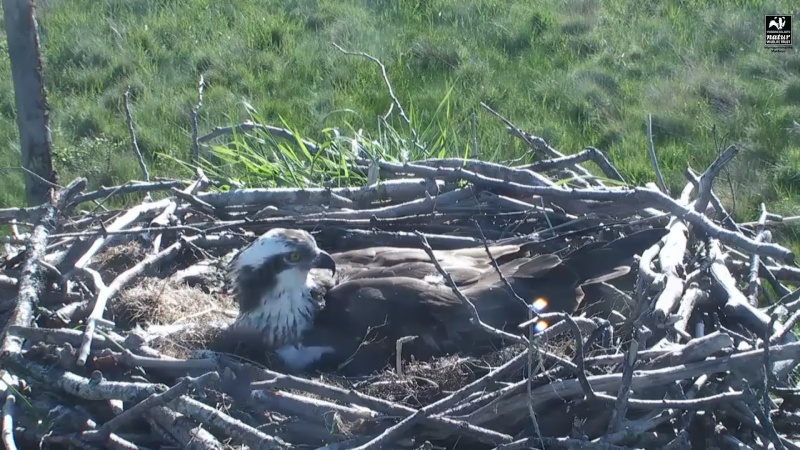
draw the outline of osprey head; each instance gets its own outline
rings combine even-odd
[[[312,268],[330,269],[335,275],[336,263],[328,253],[318,248],[315,239],[306,231],[293,229],[273,228],[258,238],[236,255],[230,264],[229,273],[235,288],[240,315],[234,326],[241,329],[257,331],[269,346],[280,346],[296,340],[303,331],[309,327],[318,304],[313,291],[316,286],[309,274]]]
[[[315,240],[311,234],[303,230],[279,228],[272,228],[240,252],[231,263],[234,271],[263,268],[267,265],[275,273],[286,271],[294,271],[307,274],[313,268],[319,268],[330,269],[335,275],[336,269],[336,264],[330,254],[318,248]]]

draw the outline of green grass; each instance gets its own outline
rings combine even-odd
[[[411,148],[409,131],[394,111],[387,128],[379,119],[392,103],[375,63],[336,51],[333,41],[350,50],[367,52],[385,63],[395,91],[423,136],[424,154],[463,156],[472,146],[472,113],[477,115],[477,136],[482,159],[518,157],[526,149],[478,106],[482,100],[527,131],[543,137],[562,152],[573,153],[590,144],[608,152],[628,180],[637,183],[655,180],[646,152],[646,117],[652,112],[657,153],[669,184],[675,192],[683,186],[686,165],[701,171],[725,146],[735,142],[744,149],[730,169],[738,217],[752,219],[762,198],[775,213],[800,214],[800,60],[798,47],[782,54],[763,49],[763,13],[791,12],[794,1],[667,1],[663,2],[567,0],[558,1],[484,0],[369,1],[365,0],[240,0],[228,3],[205,0],[50,0],[40,7],[40,26],[57,169],[64,180],[76,175],[89,176],[93,184],[111,184],[139,176],[126,127],[122,94],[130,86],[139,143],[156,175],[191,175],[177,160],[188,160],[191,144],[191,109],[197,101],[197,79],[202,72],[208,84],[200,120],[201,133],[250,118],[254,109],[266,124],[287,125],[309,139],[330,140],[334,127],[349,135],[360,129],[394,155]],[[261,157],[229,167],[227,175],[248,183],[305,183],[314,180],[277,173],[270,163],[288,149],[250,141]],[[20,165],[8,58],[0,58],[0,157],[7,168]],[[21,174],[12,171],[0,179],[0,207],[22,203]],[[244,150],[239,142],[217,150],[224,159]],[[733,205],[727,181],[719,183],[718,193]],[[319,173],[343,177],[335,164]],[[307,156],[298,150],[293,166],[302,167]]]

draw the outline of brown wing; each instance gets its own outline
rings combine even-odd
[[[319,345],[316,341],[330,340],[337,352],[328,358],[337,365],[344,361],[349,361],[342,373],[363,374],[378,370],[391,361],[397,339],[407,336],[419,336],[415,341],[404,346],[404,355],[422,359],[459,350],[461,337],[452,330],[463,328],[458,325],[469,320],[469,313],[455,296],[449,287],[439,284],[431,284],[415,278],[400,277],[355,279],[337,285],[328,292],[325,298],[326,306],[315,319],[314,327],[303,339],[303,345]]]
[[[420,280],[429,279],[431,282],[442,277],[433,264],[429,262],[407,262],[388,267],[368,268],[352,273],[347,278],[348,281],[371,278],[402,277],[412,278]],[[455,267],[451,266],[446,269],[458,286],[462,286],[474,283],[485,273],[487,269],[482,267],[465,266]]]
[[[369,248],[337,253],[332,255],[342,273],[340,279],[344,280],[361,271],[373,268],[384,268],[402,265],[408,266],[415,263],[431,265],[430,259],[423,249],[415,248],[373,247]],[[487,256],[484,247],[452,250],[435,250],[434,254],[443,267],[448,271],[460,269],[485,269],[490,267],[491,261]],[[490,251],[496,260],[519,251],[519,246],[513,245],[502,245],[498,246],[490,246]]]
[[[326,295],[326,305],[316,318],[313,329],[303,339],[304,345],[324,345],[326,341],[336,348],[335,354],[327,356],[335,366],[344,361],[349,361],[342,372],[348,374],[362,374],[381,369],[393,361],[396,340],[406,336],[417,336],[416,340],[404,345],[404,357],[412,356],[424,360],[436,355],[474,351],[478,352],[499,344],[497,338],[470,321],[473,315],[446,284],[426,282],[422,279],[405,277],[351,279],[332,288]],[[475,306],[482,321],[494,327],[517,333],[516,326],[528,318],[527,307],[509,295],[493,268],[474,286],[462,290]],[[553,255],[542,255],[510,262],[502,266],[504,273],[508,272],[511,285],[523,296],[529,297],[537,282],[544,280],[536,275],[549,276],[560,273],[570,276],[567,287],[560,290],[574,295],[556,296],[547,309],[574,312],[575,275],[561,268],[559,258]],[[560,281],[553,279],[537,292],[547,296]]]
[[[634,255],[640,255],[650,247],[655,244],[666,235],[667,230],[663,228],[654,228],[635,232],[621,238],[607,242],[596,242],[586,245],[571,253],[563,261],[575,270],[579,277],[585,280],[601,278],[606,274],[616,271],[620,267],[629,267],[631,259]]]
[[[447,353],[478,350],[485,345],[494,345],[492,336],[470,321],[471,314],[447,285],[427,282],[423,277],[436,272],[423,250],[407,253],[405,257],[396,254],[398,249],[365,249],[359,256],[341,261],[365,261],[371,256],[375,264],[388,263],[390,267],[368,269],[331,288],[326,295],[326,305],[316,318],[314,327],[304,338],[304,345],[331,345],[337,350],[327,358],[335,365],[348,361],[343,370],[344,374],[362,374],[377,370],[392,362],[397,339],[407,336],[418,336],[417,340],[404,345],[404,357],[413,355],[420,360]],[[482,321],[496,328],[518,333],[516,326],[528,318],[528,305],[540,299],[545,300],[541,312],[557,311],[572,314],[578,309],[584,295],[581,285],[615,277],[628,272],[623,263],[636,253],[640,253],[660,239],[663,233],[659,231],[605,243],[598,243],[574,252],[563,261],[554,255],[541,255],[531,258],[521,258],[502,264],[501,270],[514,291],[524,302],[517,300],[493,268],[487,258],[480,263],[466,252],[457,257],[451,250],[440,256],[451,266],[444,269],[460,274],[457,278],[465,282],[461,290],[475,306]],[[468,270],[483,272],[477,277],[467,277]],[[452,267],[462,267],[462,273]]]

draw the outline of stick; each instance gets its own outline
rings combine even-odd
[[[167,390],[166,385],[136,382],[120,382],[103,380],[97,381],[74,374],[55,367],[46,367],[27,360],[18,354],[12,354],[2,360],[7,367],[20,371],[41,383],[51,388],[57,388],[67,394],[86,400],[110,400],[115,399],[138,402],[143,400],[147,397]]]
[[[252,207],[260,209],[267,205],[299,204],[321,206],[327,204],[331,195],[347,198],[361,205],[367,205],[371,203],[389,201],[393,203],[402,203],[420,198],[428,189],[425,182],[425,178],[408,178],[395,180],[386,180],[378,183],[356,188],[351,187],[325,188],[271,188],[267,189],[259,188],[243,189],[225,192],[208,192],[197,195],[198,199],[217,208],[227,208],[236,205],[255,205]],[[444,182],[438,181],[437,186],[441,191],[445,186]]]
[[[199,128],[199,110],[203,107],[205,82],[203,74],[200,74],[198,85],[198,103],[192,108],[192,162],[195,167],[199,167],[200,163],[200,150],[198,134]]]
[[[51,205],[47,209],[47,213],[43,215],[40,223],[34,229],[29,241],[25,262],[22,268],[16,305],[7,326],[28,326],[32,323],[34,311],[38,306],[40,296],[44,288],[42,279],[40,262],[44,260],[48,235],[53,228],[56,212],[56,208]],[[12,336],[5,332],[0,353],[0,358],[5,358],[7,354],[20,352],[22,347],[22,340]]]
[[[255,123],[249,120],[245,122],[234,126],[224,127],[216,127],[209,133],[198,138],[198,142],[202,144],[218,137],[241,133],[252,130],[257,130],[265,132],[277,137],[292,141],[299,141],[294,133],[288,129]],[[319,146],[314,142],[304,139],[299,139],[303,146],[313,155],[319,152]]]
[[[763,357],[763,350],[758,349],[715,358],[711,358],[701,362],[682,365],[670,368],[638,371],[634,373],[631,382],[631,389],[637,390],[666,384],[676,381],[708,374],[761,364]],[[497,417],[522,413],[527,407],[529,401],[538,406],[549,400],[570,398],[583,392],[580,382],[574,378],[568,380],[558,380],[533,390],[530,400],[525,396],[517,396],[502,404],[484,411],[480,410],[469,416],[469,423],[480,424]],[[614,373],[587,377],[596,392],[606,392],[619,388],[622,381],[622,374]],[[770,351],[773,362],[791,360],[800,357],[800,342],[793,343],[772,347]]]
[[[769,243],[759,243],[741,234],[721,228],[705,216],[683,206],[657,190],[636,187],[630,188],[600,190],[590,189],[567,189],[525,185],[486,177],[461,169],[429,168],[407,163],[402,165],[380,161],[379,165],[383,168],[401,166],[405,170],[420,176],[435,177],[443,177],[449,180],[466,180],[483,187],[513,192],[518,195],[536,195],[571,200],[578,199],[622,202],[634,200],[643,203],[656,203],[674,215],[681,217],[704,231],[710,236],[747,251],[782,260],[790,263],[794,261],[794,252],[784,247]]]
[[[508,127],[508,131],[513,135],[521,139],[532,149],[538,149],[543,151],[549,156],[559,158],[565,156],[553,148],[542,138],[528,134],[516,126],[507,119],[481,101],[481,106],[504,123]],[[592,175],[584,167],[577,165],[571,166],[578,171],[582,176],[578,176],[575,172],[568,171],[570,177],[574,178],[581,182],[585,187],[590,184],[582,179],[585,177],[592,180]],[[603,183],[598,181],[597,184],[604,187]]]
[[[172,188],[182,188],[185,184],[180,181],[156,181],[148,182],[132,181],[123,185],[108,187],[102,187],[95,191],[89,192],[76,196],[71,203],[73,206],[103,198],[104,201],[114,195],[121,195],[133,193],[168,190]]]
[[[124,214],[115,220],[112,224],[105,227],[106,230],[113,232],[121,230],[134,222],[138,221],[144,215],[168,207],[171,201],[170,199],[164,199],[159,201],[142,204],[130,209]],[[107,244],[108,238],[104,236],[94,239],[86,252],[75,262],[74,267],[79,268],[86,267],[94,256]],[[67,272],[64,277],[71,278],[71,272]]]
[[[86,433],[86,438],[92,440],[96,439],[99,440],[107,439],[114,431],[142,415],[142,414],[156,406],[163,406],[199,385],[203,385],[210,382],[214,382],[219,380],[219,374],[215,372],[209,372],[196,378],[186,377],[174,386],[163,392],[158,394],[154,394],[103,424],[100,428],[92,432]]]
[[[774,329],[768,328],[772,317],[752,306],[742,292],[737,288],[735,279],[731,275],[724,263],[719,241],[712,239],[709,243],[709,256],[711,260],[710,272],[713,283],[725,292],[727,299],[725,305],[725,311],[728,317],[739,319],[743,325],[754,332],[758,336],[763,336],[770,330],[770,334],[774,333]],[[788,374],[795,366],[795,361],[787,361],[776,365],[775,369],[781,378]],[[797,337],[793,334],[787,334],[782,342],[784,343],[797,341]]]
[[[696,201],[694,210],[697,212],[705,211],[711,196],[712,188],[714,179],[724,167],[728,163],[734,158],[739,151],[738,147],[731,145],[716,158],[714,162],[704,171],[700,178],[698,197]]]
[[[396,373],[399,378],[404,378],[402,367],[402,349],[404,344],[412,341],[418,338],[418,336],[405,336],[396,340]]]
[[[193,419],[198,422],[223,431],[231,437],[253,449],[283,449],[289,447],[287,443],[280,439],[269,435],[230,416],[198,401],[183,395],[172,401],[171,404],[177,412]]]
[[[748,299],[751,305],[758,308],[758,299],[760,288],[760,284],[758,276],[761,261],[759,254],[752,254],[750,261],[750,273],[748,279]],[[764,223],[768,215],[766,206],[763,202],[760,204],[761,212],[755,240],[759,242],[769,241],[767,233],[769,232],[765,229]]]
[[[210,433],[183,415],[173,411],[166,407],[162,406],[157,406],[148,412],[147,417],[151,425],[156,425],[171,437],[181,444],[181,448],[189,450],[223,450],[225,447]]]
[[[631,394],[631,385],[633,376],[634,368],[637,358],[639,348],[645,347],[646,341],[651,334],[650,330],[643,330],[641,326],[636,328],[636,339],[631,342],[623,370],[621,381],[608,429],[608,433],[613,433],[618,431],[626,415],[628,406],[628,401]]]
[[[664,244],[659,254],[659,261],[665,281],[664,288],[655,302],[654,319],[657,326],[665,327],[669,315],[679,303],[685,287],[685,268],[683,261],[688,242],[688,229],[684,221],[676,217],[672,217],[667,227],[669,231],[668,235],[664,238]],[[693,188],[692,183],[687,183],[679,201],[683,205],[689,205],[689,196]]]
[[[129,85],[124,94],[124,102],[129,133],[131,138],[133,148],[140,166],[140,167],[144,181],[149,182],[150,180],[150,174],[141,151],[138,145],[132,113],[130,105],[130,87]]]

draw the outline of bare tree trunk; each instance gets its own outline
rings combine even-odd
[[[26,189],[28,205],[35,206],[48,201],[50,183],[56,183],[56,175],[52,167],[51,138],[49,124],[49,114],[44,83],[33,0],[3,0],[4,19],[15,94],[22,161],[22,166],[25,170]]]

